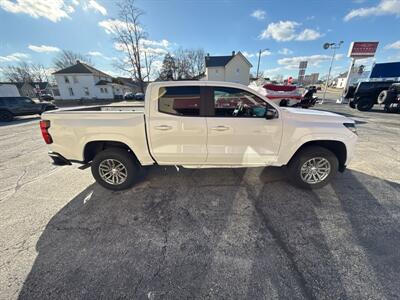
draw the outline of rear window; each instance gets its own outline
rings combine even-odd
[[[158,103],[159,112],[175,115],[184,116],[200,116],[200,86],[181,86],[179,87],[164,87],[160,88],[159,92]]]

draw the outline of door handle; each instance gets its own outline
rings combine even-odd
[[[172,129],[172,126],[166,125],[158,125],[160,126],[155,126],[155,129],[160,130],[168,130]]]
[[[213,127],[212,126],[211,130],[220,131],[224,131],[229,130],[229,127],[221,125]]]

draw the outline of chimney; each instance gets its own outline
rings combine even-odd
[[[211,56],[209,55],[211,54],[207,53],[207,57]]]
[[[235,56],[235,51],[232,51],[232,56]]]
[[[79,64],[80,62],[80,60],[76,60],[76,63]]]

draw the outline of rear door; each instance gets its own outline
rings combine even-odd
[[[198,164],[206,162],[207,152],[206,142],[207,140],[207,132],[206,119],[204,116],[204,108],[201,95],[201,86],[167,86],[158,88],[156,91],[151,90],[149,130],[150,148],[153,156],[159,164]]]
[[[207,148],[208,153],[207,160],[207,164],[216,165],[229,165],[242,166],[267,165],[276,162],[281,141],[282,131],[282,121],[279,117],[267,120],[265,114],[267,108],[274,109],[269,104],[250,92],[241,89],[215,86],[208,89],[211,91],[206,93],[207,97],[207,102],[215,112],[209,117],[207,117],[208,135]]]

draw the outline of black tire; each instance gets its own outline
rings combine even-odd
[[[355,86],[348,86],[344,93],[343,97],[348,99],[349,98],[353,98],[354,96],[354,95],[356,88]]]
[[[356,107],[356,104],[355,106],[354,102],[350,101],[349,104],[349,106],[353,109],[357,108]]]
[[[357,105],[357,109],[360,111],[367,111],[371,110],[374,105],[374,101],[370,99],[366,98],[361,98],[360,100],[359,98]]]
[[[4,110],[2,111],[0,111],[0,122],[11,122],[14,118],[13,114],[11,112]]]
[[[139,176],[140,170],[140,164],[135,158],[132,153],[125,149],[119,148],[108,148],[103,151],[98,153],[93,160],[91,164],[91,168],[92,174],[95,179],[99,184],[108,189],[113,190],[123,190],[132,187],[135,183]],[[122,183],[118,184],[112,184],[108,182],[101,176],[99,167],[102,162],[107,160],[113,160],[118,162],[124,166],[126,170],[126,179]]]
[[[338,171],[339,163],[336,155],[329,150],[325,148],[317,146],[310,146],[302,149],[295,155],[287,166],[288,170],[288,177],[291,182],[295,185],[301,188],[306,189],[317,189],[322,187],[329,183],[330,180],[335,176]],[[316,183],[308,183],[302,179],[301,170],[302,166],[312,158],[323,158],[329,162],[330,168],[329,174],[321,181]]]

